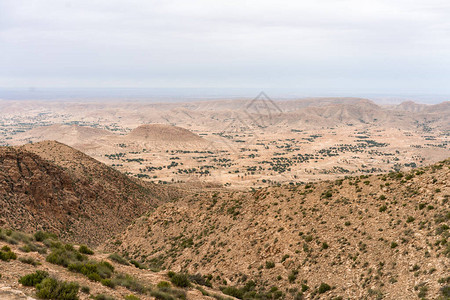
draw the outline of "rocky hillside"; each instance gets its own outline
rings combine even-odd
[[[268,291],[287,299],[418,299],[449,299],[450,295],[450,246],[448,242],[450,213],[450,159],[426,168],[415,169],[408,173],[391,173],[383,175],[352,177],[341,180],[316,183],[265,188],[251,192],[223,191],[194,193],[174,202],[164,204],[140,218],[122,234],[110,240],[106,248],[116,250],[129,257],[142,260],[155,267],[211,275],[213,286],[239,298],[252,299]]]
[[[57,142],[44,142],[18,148],[6,147],[0,147],[0,226],[4,226],[25,231],[34,231],[40,229],[58,233],[67,240],[80,241],[93,245],[97,244],[126,228],[134,219],[159,203],[166,200],[171,196],[155,185],[133,181],[126,176],[100,163],[78,151]]]

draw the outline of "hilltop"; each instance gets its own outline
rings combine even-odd
[[[156,267],[203,274],[212,274],[213,286],[220,287],[229,294],[242,298],[254,281],[257,291],[280,290],[286,299],[314,298],[321,294],[328,299],[360,298],[411,299],[419,297],[447,299],[448,293],[450,250],[448,242],[450,213],[450,159],[428,167],[414,169],[408,172],[394,172],[377,175],[365,175],[332,181],[264,188],[250,192],[226,191],[198,191],[173,202],[164,204],[140,218],[122,234],[111,239],[106,249],[117,251],[128,257],[141,260]]]
[[[61,234],[64,239],[74,241],[80,241],[95,245],[126,228],[134,219],[152,207],[169,198],[168,194],[158,186],[148,183],[140,183],[72,148],[58,142],[47,141],[39,143],[26,145],[22,147],[0,147],[0,214],[1,226],[5,226],[26,231],[46,230]]]
[[[33,142],[37,142],[45,140],[54,140],[65,144],[69,144],[72,146],[81,147],[85,147],[90,144],[96,142],[100,139],[113,135],[113,133],[106,130],[87,126],[59,124],[53,124],[53,125],[37,127],[25,132],[21,133],[16,136],[16,144],[23,144],[30,141]]]
[[[127,138],[144,142],[148,141],[165,142],[201,142],[204,140],[202,138],[188,130],[180,127],[163,124],[147,124],[139,126],[131,131],[127,136]]]

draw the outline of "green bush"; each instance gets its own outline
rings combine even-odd
[[[126,300],[140,300],[140,298],[134,295],[131,294],[126,296],[123,298]]]
[[[15,260],[17,257],[17,255],[13,252],[11,250],[8,246],[4,245],[0,250],[0,260],[4,261]]]
[[[69,250],[67,248],[63,247],[64,248],[54,248],[51,253],[47,256],[46,261],[55,264],[67,267],[71,264],[77,263],[86,260],[87,258],[80,253],[74,249]]]
[[[80,245],[80,246],[78,251],[83,254],[92,255],[95,253],[89,248],[85,245]]]
[[[112,288],[115,288],[115,286],[114,282],[110,279],[103,279],[100,281],[102,285]]]
[[[86,286],[82,286],[81,288],[81,292],[82,292],[86,294],[90,294],[90,287]]]
[[[326,292],[330,290],[331,290],[331,288],[328,284],[324,283],[321,283],[318,290],[319,294],[325,293]]]
[[[272,261],[266,261],[265,265],[266,269],[270,269],[275,267],[275,263]]]
[[[25,286],[35,286],[40,283],[46,278],[50,275],[47,272],[38,270],[34,273],[29,274],[24,276],[19,279],[19,283],[20,283]]]
[[[224,287],[220,288],[223,293],[227,295],[232,296],[237,298],[242,299],[244,295],[244,291],[235,287],[231,287],[232,286],[228,287]]]
[[[410,216],[409,215],[406,221],[408,223],[410,223],[414,221],[416,219],[414,217]]]
[[[37,231],[34,235],[35,240],[41,242],[42,242],[47,239],[57,239],[57,235],[53,233],[50,233],[41,231]]]
[[[36,293],[37,297],[44,299],[72,300],[77,300],[78,298],[79,285],[75,282],[62,282],[57,280],[53,278],[47,277],[40,283],[36,285],[37,292]]]
[[[188,287],[190,286],[190,282],[187,274],[183,274],[179,273],[178,274],[174,274],[170,279],[173,285],[180,287]]]
[[[101,281],[102,279],[106,279],[111,277],[114,271],[114,267],[109,263],[105,261],[98,262],[94,261],[90,261],[88,262],[79,262],[71,264],[67,267],[70,271],[80,273],[87,277],[91,280],[96,281]]]
[[[111,260],[123,265],[129,265],[129,262],[124,258],[120,255],[116,253],[114,253],[110,255],[109,254],[108,258],[111,259]]]

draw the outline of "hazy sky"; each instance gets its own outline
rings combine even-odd
[[[259,1],[207,0],[203,1],[95,0],[0,0],[0,87],[194,87],[283,88],[310,91],[330,90],[339,91],[409,93],[450,93],[450,0],[397,0],[375,1],[357,0]]]

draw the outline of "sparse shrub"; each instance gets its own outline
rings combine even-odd
[[[47,248],[45,247],[40,246],[30,242],[31,243],[26,243],[26,244],[19,248],[19,250],[27,253],[32,252],[37,252],[41,254],[46,254],[47,252]]]
[[[16,231],[13,231],[11,235],[10,234],[11,239],[12,239],[18,242],[28,243],[29,242],[33,239],[32,237],[24,233]]]
[[[77,300],[78,298],[79,285],[75,282],[62,282],[57,280],[53,278],[47,277],[40,283],[35,286],[37,290],[36,294],[39,298],[46,299],[71,300]]]
[[[143,293],[146,291],[146,287],[136,279],[133,277],[127,274],[120,274],[113,278],[112,281],[114,285],[122,286],[130,290],[131,291],[139,293]]]
[[[235,287],[222,287],[221,290],[224,294],[235,297],[241,299],[243,298],[244,292],[242,290]]]
[[[171,286],[169,282],[165,281],[162,281],[158,283],[157,286],[160,289],[166,289],[171,287],[169,286]]]
[[[78,251],[83,254],[92,255],[95,253],[89,248],[85,245],[80,245],[80,246]]]
[[[445,297],[450,297],[450,285],[447,285],[443,287],[440,290],[441,294]]]
[[[151,291],[150,295],[154,297],[158,300],[175,300],[175,298],[169,294],[165,292],[157,290],[153,291]]]
[[[197,274],[193,275],[189,275],[189,279],[190,281],[200,285],[211,287],[212,287],[212,285],[209,279],[207,279],[203,276],[200,274]]]
[[[20,257],[19,260],[20,261],[23,263],[29,264],[35,266],[40,265],[41,263],[30,257]]]
[[[37,231],[34,235],[35,240],[41,242],[42,242],[47,239],[57,239],[57,235],[53,233],[50,233],[41,231]]]
[[[162,255],[155,257],[148,260],[146,262],[149,269],[155,272],[158,272],[162,267],[165,261],[164,260],[164,256]]]
[[[143,269],[147,269],[147,267],[143,264],[140,262],[136,260],[130,260],[130,263],[134,265],[136,268]]]
[[[266,269],[270,269],[275,267],[275,263],[272,261],[266,261],[265,265]]]
[[[69,265],[68,268],[70,271],[80,273],[87,277],[91,280],[96,281],[102,281],[102,279],[106,279],[111,277],[114,271],[114,267],[109,263],[105,261],[98,262],[94,261],[88,262],[79,262]]]
[[[107,279],[101,279],[101,284],[110,288],[115,288],[115,286],[114,282],[110,279],[106,278]]]
[[[33,273],[23,276],[19,279],[19,283],[20,283],[25,286],[35,286],[40,283],[41,283],[43,279],[47,278],[49,275],[47,272],[38,270],[34,273]]]
[[[126,296],[123,298],[126,300],[140,300],[140,298],[134,295],[131,294]]]
[[[8,246],[4,245],[0,250],[0,260],[4,261],[15,260],[17,257],[17,255],[13,252],[11,250]]]
[[[428,292],[428,287],[424,285],[420,287],[419,290],[418,297],[421,298],[427,297],[426,296]]]
[[[298,274],[298,270],[292,270],[290,274],[288,275],[288,279],[289,283],[293,283],[296,279]]]
[[[90,294],[90,287],[86,286],[82,286],[81,288],[81,292],[86,294]]]
[[[387,210],[387,206],[386,205],[383,205],[379,208],[379,212],[383,212]]]
[[[313,236],[311,235],[306,235],[303,237],[306,242],[311,242],[313,240]]]
[[[420,267],[418,264],[415,264],[411,269],[410,271],[412,272],[417,271],[421,268]]]
[[[406,221],[408,223],[410,223],[414,221],[416,219],[414,217],[410,216],[409,215]]]
[[[67,267],[71,264],[86,260],[86,257],[85,257],[80,253],[74,249],[70,250],[66,248],[62,247],[58,247],[53,249],[51,253],[47,256],[46,261],[55,264]]]
[[[190,286],[190,282],[187,274],[183,274],[179,273],[178,274],[174,274],[170,279],[173,285],[180,287],[188,287]]]
[[[99,294],[97,295],[92,299],[97,300],[115,300],[115,298],[111,296],[102,294]]]
[[[331,290],[331,288],[328,284],[324,283],[321,283],[318,289],[318,293],[321,294],[326,292],[330,290]]]
[[[399,245],[395,242],[393,242],[392,241],[391,246],[392,249],[397,247]]]
[[[331,198],[332,196],[332,192],[331,191],[327,191],[327,192],[323,194],[325,198]]]
[[[109,254],[108,258],[120,264],[125,265],[129,265],[129,262],[124,258],[120,255],[116,253],[114,253],[110,255]]]

